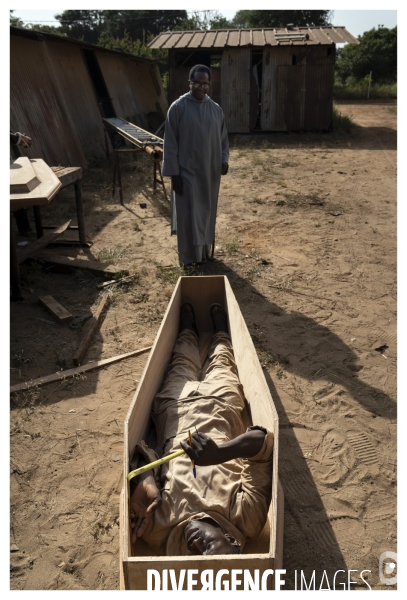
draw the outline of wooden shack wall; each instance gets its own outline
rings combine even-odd
[[[248,133],[250,130],[250,93],[251,71],[251,48],[243,47],[245,48],[226,48],[222,54],[221,67],[222,71],[221,80],[221,105],[225,115],[225,119],[226,127],[229,133]]]
[[[153,133],[163,122],[167,111],[167,104],[160,74],[157,65],[138,61],[126,56],[122,57],[97,50],[95,53],[111,98],[116,115],[125,119]]]
[[[262,48],[263,54],[261,106],[260,126],[262,131],[328,130],[332,128],[333,94],[335,44],[315,46],[296,45],[284,46],[267,46]],[[260,47],[242,47],[232,48],[216,49],[222,53],[221,69],[213,69],[213,82],[209,95],[221,105],[225,115],[226,125],[229,133],[246,133],[252,130],[256,122],[255,115],[255,106],[251,106],[250,102],[254,103],[251,61],[252,50],[260,51]],[[175,52],[181,52],[178,48],[170,51],[170,103],[189,90],[186,84],[190,67],[176,67]],[[190,54],[189,49],[185,49],[185,58]],[[212,47],[208,52],[208,60],[213,51]]]
[[[263,53],[261,125],[262,131],[326,130],[332,127],[333,84],[335,45],[331,46],[287,46],[265,47]]]
[[[104,155],[104,132],[99,108],[83,57],[80,45],[62,43],[57,41],[47,41],[44,45],[50,62],[57,87],[68,112],[72,126],[72,130],[75,131],[87,161],[91,163],[100,160]]]
[[[59,82],[55,75],[55,63],[50,60],[46,43],[39,41],[18,36],[11,36],[10,43],[10,126],[12,130],[26,132],[32,139],[32,146],[24,152],[30,158],[42,158],[50,165],[79,166],[86,167],[86,158],[76,130],[76,123],[72,120],[68,104],[65,100],[63,91],[59,88]]]
[[[90,76],[84,58],[81,44],[42,36],[37,38],[20,35],[10,35],[10,127],[15,130],[27,132],[33,139],[32,147],[23,151],[29,158],[43,158],[49,165],[80,166],[85,168],[90,164],[105,158],[105,141],[100,109]],[[96,55],[118,116],[133,116],[144,129],[158,129],[166,115],[167,105],[158,68],[154,63],[139,61],[127,56],[96,50]]]

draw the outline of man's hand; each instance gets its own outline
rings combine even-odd
[[[172,186],[174,191],[179,195],[183,195],[183,184],[182,177],[179,175],[175,176],[172,176]]]
[[[185,442],[181,441],[180,443],[186,454],[199,466],[205,466],[219,464],[238,458],[250,458],[259,453],[263,445],[267,431],[260,427],[254,428],[227,442],[222,443],[218,446],[209,436],[198,432],[193,434],[192,439],[192,448]]]
[[[31,146],[32,141],[31,138],[24,133],[25,134],[21,134],[21,140],[19,145],[20,145],[27,148],[27,147]]]
[[[201,466],[215,465],[220,463],[222,461],[217,444],[208,436],[202,433],[194,433],[192,437],[192,448],[185,442],[181,441],[181,446],[189,457],[194,461],[196,465]]]
[[[160,505],[162,501],[160,493],[155,483],[153,476],[149,475],[139,482],[131,497],[130,504],[130,513],[132,533],[131,538],[131,543],[134,544],[137,538],[143,534],[154,512]]]
[[[226,175],[228,172],[228,167],[229,167],[228,163],[224,163],[222,164],[221,175]]]

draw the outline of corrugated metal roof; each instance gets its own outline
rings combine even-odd
[[[330,45],[334,43],[350,43],[359,44],[358,40],[343,27],[336,27],[327,26],[323,27],[294,27],[290,29],[284,28],[250,29],[220,29],[204,31],[179,31],[160,33],[148,46],[153,49],[166,48],[213,48],[246,46],[250,45],[259,47],[267,45],[275,46],[294,45]]]

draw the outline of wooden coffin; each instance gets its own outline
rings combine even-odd
[[[47,205],[52,199],[61,187],[61,183],[48,165],[41,159],[28,159],[25,157],[20,157],[10,165],[10,210],[14,211],[24,207]],[[22,189],[21,183],[26,183],[30,181],[29,185],[24,185],[25,189]],[[32,173],[34,173],[34,180],[32,180]]]
[[[142,539],[137,540],[132,553],[130,539],[127,484],[121,493],[120,546],[121,589],[147,590],[147,569],[154,569],[161,573],[165,569],[174,569],[178,583],[180,569],[199,569],[199,574],[195,576],[199,583],[194,589],[200,590],[200,571],[212,569],[215,575],[221,569],[249,569],[253,578],[255,568],[260,570],[260,576],[266,569],[282,569],[283,523],[283,491],[278,479],[278,416],[250,335],[227,277],[222,276],[180,277],[175,288],[157,335],[144,371],[126,417],[124,437],[124,483],[128,473],[129,459],[136,445],[143,439],[148,439],[150,424],[150,412],[154,396],[160,390],[178,333],[180,308],[183,302],[188,301],[194,305],[201,344],[206,345],[213,332],[212,322],[209,313],[209,306],[215,302],[223,304],[227,310],[229,321],[229,328],[240,379],[247,399],[247,425],[256,424],[265,426],[274,433],[274,447],[272,497],[266,524],[259,539],[248,540],[242,555],[202,556],[152,556],[151,551]],[[267,580],[269,589],[274,589],[274,576],[270,575]]]

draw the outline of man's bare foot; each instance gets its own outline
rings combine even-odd
[[[221,332],[228,332],[228,321],[227,314],[223,306],[219,304],[215,303],[211,305],[209,310],[216,333]]]
[[[186,329],[193,330],[198,336],[198,331],[196,326],[194,310],[192,304],[186,301],[181,307],[180,312],[180,326],[179,330],[180,332]]]

